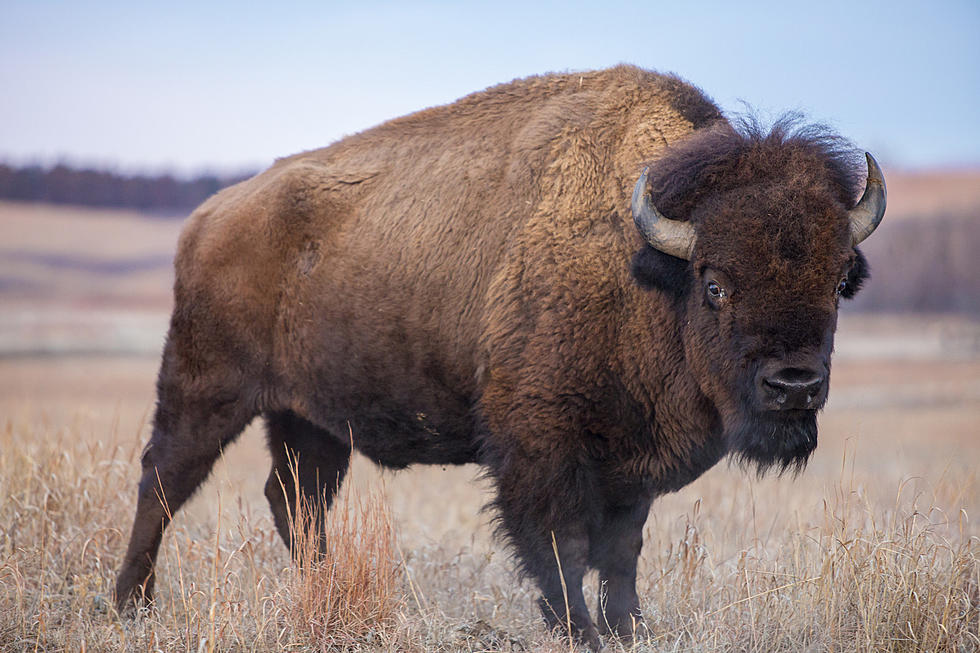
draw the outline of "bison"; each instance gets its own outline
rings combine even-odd
[[[187,220],[176,255],[175,302],[159,374],[152,436],[143,453],[135,521],[115,592],[120,609],[152,597],[153,567],[165,525],[208,475],[218,455],[256,415],[264,417],[272,465],[265,491],[282,539],[291,542],[287,507],[297,493],[327,509],[348,468],[351,445],[380,466],[399,469],[414,464],[480,464],[495,486],[494,512],[523,574],[538,584],[542,615],[551,627],[569,626],[582,643],[597,648],[600,634],[628,635],[641,617],[635,583],[644,523],[654,498],[691,482],[726,456],[765,469],[801,469],[817,442],[816,412],[825,404],[839,301],[857,292],[869,269],[857,245],[875,229],[885,212],[885,188],[880,169],[868,154],[868,170],[839,136],[791,117],[766,128],[751,120],[729,121],[701,91],[674,76],[623,66],[596,72],[544,75],[507,83],[392,121],[319,149],[277,160],[271,168],[208,199]],[[589,568],[598,569],[602,607],[592,621],[582,594],[582,578]],[[283,484],[291,460],[298,460],[298,482]]]

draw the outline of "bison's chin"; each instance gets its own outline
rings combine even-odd
[[[738,463],[745,466],[755,464],[760,476],[773,467],[779,467],[779,474],[791,469],[795,474],[803,470],[817,443],[817,432],[816,411],[808,410],[754,412],[742,415],[726,427],[726,437],[731,457]]]

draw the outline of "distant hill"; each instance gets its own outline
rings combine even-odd
[[[203,175],[183,180],[170,175],[147,176],[143,175],[125,175],[113,172],[90,169],[80,169],[61,164],[46,168],[39,166],[15,167],[0,163],[0,199],[95,207],[136,209],[156,213],[181,214],[185,213],[219,190],[251,176],[250,174],[231,176]]]
[[[900,219],[942,215],[963,217],[967,216],[980,217],[980,169],[942,169],[911,172],[886,169],[885,176],[888,188],[888,204],[886,217],[889,221]]]
[[[980,276],[980,186],[980,170],[937,170],[914,172],[884,171],[888,187],[888,205],[884,221],[873,236],[860,246],[871,264],[872,281],[845,309],[854,311],[941,312],[980,315],[980,294],[974,289]]]

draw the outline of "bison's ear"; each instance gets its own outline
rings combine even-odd
[[[646,245],[634,255],[631,268],[632,276],[642,288],[650,290],[658,290],[676,299],[682,298],[686,293],[690,283],[689,262],[661,252],[649,245]]]
[[[864,255],[859,249],[855,248],[856,257],[847,275],[847,282],[841,296],[846,299],[852,298],[860,289],[865,281],[870,278],[870,267]]]

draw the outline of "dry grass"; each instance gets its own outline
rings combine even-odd
[[[303,650],[567,650],[567,643],[546,634],[535,609],[533,587],[516,583],[506,552],[492,541],[488,525],[476,517],[487,488],[471,481],[475,468],[425,469],[381,475],[360,458],[328,518],[327,556],[318,563],[308,554],[318,543],[306,541],[295,564],[275,531],[260,492],[267,460],[257,433],[247,431],[200,495],[175,518],[161,549],[156,607],[132,620],[118,619],[110,596],[131,520],[154,361],[79,359],[88,375],[52,374],[53,361],[0,361],[0,518],[0,650],[232,650],[284,651]],[[974,521],[980,504],[977,467],[978,367],[963,362],[884,364],[889,388],[917,381],[927,405],[901,408],[882,402],[873,362],[838,364],[838,396],[822,419],[822,442],[812,466],[797,479],[759,479],[723,465],[679,493],[658,500],[648,523],[638,585],[650,628],[636,650],[705,651],[976,651],[980,645],[980,530]],[[954,372],[959,396],[940,383]],[[116,387],[116,403],[94,399]],[[588,579],[589,600],[595,601],[595,577]]]
[[[400,577],[395,554],[395,538],[390,513],[382,493],[375,491],[366,495],[346,492],[323,518],[319,509],[297,493],[295,504],[290,507],[290,519],[293,536],[292,553],[295,563],[285,579],[287,594],[284,600],[291,629],[297,633],[305,633],[311,646],[321,650],[344,649],[391,639],[396,617],[403,599],[398,584]],[[292,478],[285,481],[298,488],[298,474],[294,466]],[[324,524],[323,533],[315,525],[322,519]]]
[[[964,510],[950,516],[925,496],[903,496],[908,487],[899,487],[892,507],[874,506],[860,486],[843,480],[823,502],[822,510],[806,517],[794,513],[795,527],[757,539],[758,513],[753,509],[729,517],[746,523],[748,545],[724,560],[717,557],[718,546],[705,533],[698,504],[687,518],[685,536],[651,561],[662,576],[643,592],[653,603],[646,611],[659,617],[650,641],[671,650],[775,651],[972,651],[978,648],[978,582],[980,578],[980,547]]]
[[[112,606],[112,590],[133,502],[121,499],[121,489],[130,490],[138,452],[81,440],[71,428],[52,434],[32,432],[7,421],[0,443],[0,525],[0,648],[4,650],[274,650],[351,648],[372,642],[393,627],[402,596],[390,517],[380,493],[355,497],[346,492],[327,517],[326,557],[312,556],[318,538],[299,538],[294,565],[267,519],[254,519],[242,503],[229,511],[219,495],[213,523],[191,525],[178,518],[170,530],[159,561],[159,573],[166,578],[152,610],[142,610],[134,620],[120,619]],[[305,506],[296,506],[299,521],[311,519]]]

